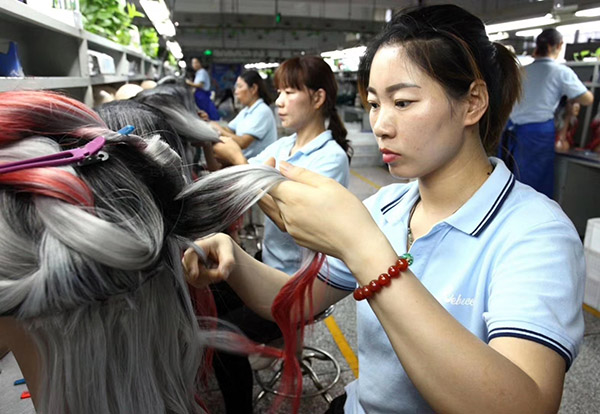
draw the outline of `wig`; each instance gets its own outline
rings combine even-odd
[[[192,172],[195,160],[200,158],[198,145],[208,140],[214,142],[219,142],[219,134],[204,121],[199,118],[198,113],[198,109],[196,105],[190,88],[185,85],[174,83],[168,83],[160,85],[153,89],[145,91],[137,95],[135,100],[161,113],[165,119],[175,130],[179,136],[182,148],[180,154],[188,167],[188,171]]]
[[[224,229],[272,186],[285,178],[272,168],[263,166],[247,166],[210,175],[189,186],[182,172],[181,158],[158,136],[142,138],[136,135],[121,135],[110,130],[96,113],[78,101],[50,92],[21,91],[0,93],[0,164],[46,155],[81,146],[100,135],[106,138],[107,160],[87,165],[35,168],[0,174],[0,315],[17,317],[33,339],[39,352],[41,376],[36,404],[38,411],[48,414],[81,413],[200,413],[205,411],[195,400],[198,368],[202,366],[206,348],[212,346],[236,352],[256,351],[248,342],[231,340],[231,334],[200,328],[193,311],[180,260],[183,249],[189,241]]]
[[[135,127],[134,134],[144,137],[150,137],[154,135],[160,136],[167,144],[181,156],[184,156],[184,143],[174,128],[160,111],[142,103],[134,100],[125,100],[106,103],[95,108],[95,110],[106,124],[110,130],[117,131],[126,126],[131,125]]]
[[[165,93],[155,93],[135,98],[139,101],[163,113],[163,114],[182,137],[193,143],[212,142],[219,142],[218,133],[208,125],[208,123],[200,119],[196,110],[190,110],[184,103],[179,100],[178,96]]]
[[[181,105],[182,104],[189,112],[197,113],[198,108],[196,106],[193,94],[193,89],[191,88],[181,81],[177,80],[176,81],[159,83],[155,88],[144,91],[137,95],[135,99],[140,99],[157,94],[164,95],[169,95],[175,97]]]
[[[215,219],[220,223],[230,223],[245,212],[249,206],[258,201],[267,190],[284,179],[275,169],[266,166],[245,164],[220,170],[197,181],[178,196],[189,200],[180,221],[186,227],[177,230],[186,238],[203,231],[203,228],[194,228],[193,223],[205,223]],[[298,344],[303,342],[305,326],[314,320],[312,293],[313,284],[325,260],[324,254],[307,251],[307,256],[301,269],[292,276],[282,288],[274,300],[271,309],[271,314],[282,332],[284,341],[283,360],[284,368],[280,386],[280,393],[297,396],[293,401],[293,413],[298,413],[303,384],[301,368],[297,359]],[[227,206],[227,208],[217,211],[207,211],[205,205]],[[271,412],[275,412],[283,398],[276,398]],[[197,218],[191,218],[186,215],[192,215]]]

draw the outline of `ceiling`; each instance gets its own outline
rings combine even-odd
[[[171,11],[171,20],[177,24],[177,38],[186,58],[203,54],[209,48],[213,54],[206,59],[212,62],[236,62],[279,61],[300,53],[313,54],[362,44],[377,32],[384,22],[387,9],[399,10],[405,7],[447,3],[449,1],[421,0],[164,0]],[[539,16],[552,12],[564,10],[572,14],[573,10],[600,6],[599,0],[460,0],[451,2],[467,9],[488,23],[493,23]],[[275,17],[278,13],[282,16],[279,22]]]

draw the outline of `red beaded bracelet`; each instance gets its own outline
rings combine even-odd
[[[376,279],[371,280],[367,285],[355,289],[353,295],[354,299],[358,301],[366,299],[370,297],[375,293],[379,292],[383,287],[388,285],[391,283],[391,279],[399,277],[401,272],[406,270],[413,263],[413,259],[412,255],[405,253],[404,255],[400,256],[396,263],[388,268],[387,273],[383,273]]]

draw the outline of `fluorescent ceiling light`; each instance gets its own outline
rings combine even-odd
[[[321,55],[325,61],[331,68],[333,72],[346,71],[357,71],[359,66],[361,57],[363,56],[366,50],[366,46],[361,46],[340,50],[330,51],[321,53]]]
[[[185,69],[187,66],[187,62],[186,64],[185,60],[180,60],[178,63],[179,67],[183,69]]]
[[[600,7],[599,7],[597,8],[596,8],[581,10],[575,12],[575,16],[578,17],[593,17],[600,16]]]
[[[358,58],[362,57],[366,49],[366,46],[360,46],[358,47],[350,48],[341,50],[329,51],[321,53],[321,57],[326,58],[338,59],[349,58]]]
[[[541,29],[527,29],[529,30],[524,30],[518,31],[514,34],[519,37],[536,37],[540,34],[541,34],[543,30]]]
[[[491,42],[496,42],[507,39],[509,38],[509,34],[506,32],[499,32],[490,34],[489,35],[488,37]]]
[[[596,32],[600,33],[600,21],[592,21],[590,22],[580,23],[558,26],[556,29],[564,35],[574,33],[577,31],[584,32]]]
[[[175,28],[175,27],[170,20],[158,23],[154,23],[155,28],[159,34],[167,38],[174,37],[176,33]]]
[[[271,63],[263,62],[258,62],[256,63],[252,63],[244,65],[245,70],[246,69],[261,69],[274,68],[279,66],[279,63],[275,62],[269,62]]]
[[[502,23],[487,25],[486,27],[486,31],[488,34],[503,31],[508,31],[517,30],[552,24],[556,22],[551,14],[544,15],[546,16],[527,19],[506,22]]]
[[[167,48],[175,58],[179,60],[183,58],[183,55],[182,50],[178,42],[174,41],[167,41],[166,44]]]
[[[170,18],[170,13],[166,5],[163,0],[140,0],[140,3],[147,17],[153,24],[159,34],[166,37],[171,37],[175,36],[175,27]]]
[[[393,16],[393,12],[392,9],[386,9],[385,14],[385,22],[390,22]]]

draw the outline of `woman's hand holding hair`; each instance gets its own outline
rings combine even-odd
[[[281,214],[277,205],[272,196],[268,194],[266,194],[259,200],[258,204],[261,209],[277,226],[281,231],[286,232],[285,224],[282,219]],[[276,168],[276,161],[274,157],[269,157],[263,164],[271,167]]]
[[[196,248],[189,248],[185,253],[182,261],[187,282],[194,287],[202,288],[214,283],[226,280],[228,284],[239,296],[248,307],[265,319],[273,320],[271,309],[274,300],[281,289],[290,279],[289,275],[279,270],[270,267],[256,260],[246,252],[227,235],[221,233],[217,233],[195,241]],[[330,288],[325,283],[318,281],[313,289],[315,299],[315,309],[321,311],[348,293]],[[331,289],[338,292],[325,296],[326,289]],[[205,254],[198,254],[197,249],[201,249]]]
[[[209,126],[212,128],[221,135],[225,135],[226,136],[231,137],[235,136],[235,134],[231,129],[224,125],[216,121],[209,121]]]
[[[204,111],[199,109],[197,112],[198,116],[203,120],[207,122],[211,121],[210,120],[208,113]]]
[[[216,171],[222,168],[222,166],[216,158],[212,148],[212,143],[202,143],[201,146],[204,153],[206,164],[206,168],[210,171]]]
[[[233,241],[229,236],[219,233],[195,241],[194,243],[205,252],[208,263],[204,262],[194,248],[188,248],[185,252],[182,262],[187,282],[193,286],[199,288],[227,279],[235,262]]]
[[[246,164],[247,161],[243,154],[242,150],[238,144],[232,138],[227,136],[221,135],[220,138],[222,142],[214,144],[212,148],[215,155],[218,160],[226,161],[231,164],[236,165]]]
[[[219,133],[222,134],[226,132],[225,128],[218,122],[214,121],[209,121],[209,126]]]
[[[269,191],[279,210],[279,214],[287,232],[302,246],[336,257],[344,261],[350,269],[366,255],[370,255],[369,249],[381,250],[382,246],[389,245],[389,243],[361,201],[336,181],[305,169],[281,161],[280,168],[283,175],[291,180],[280,183]]]

